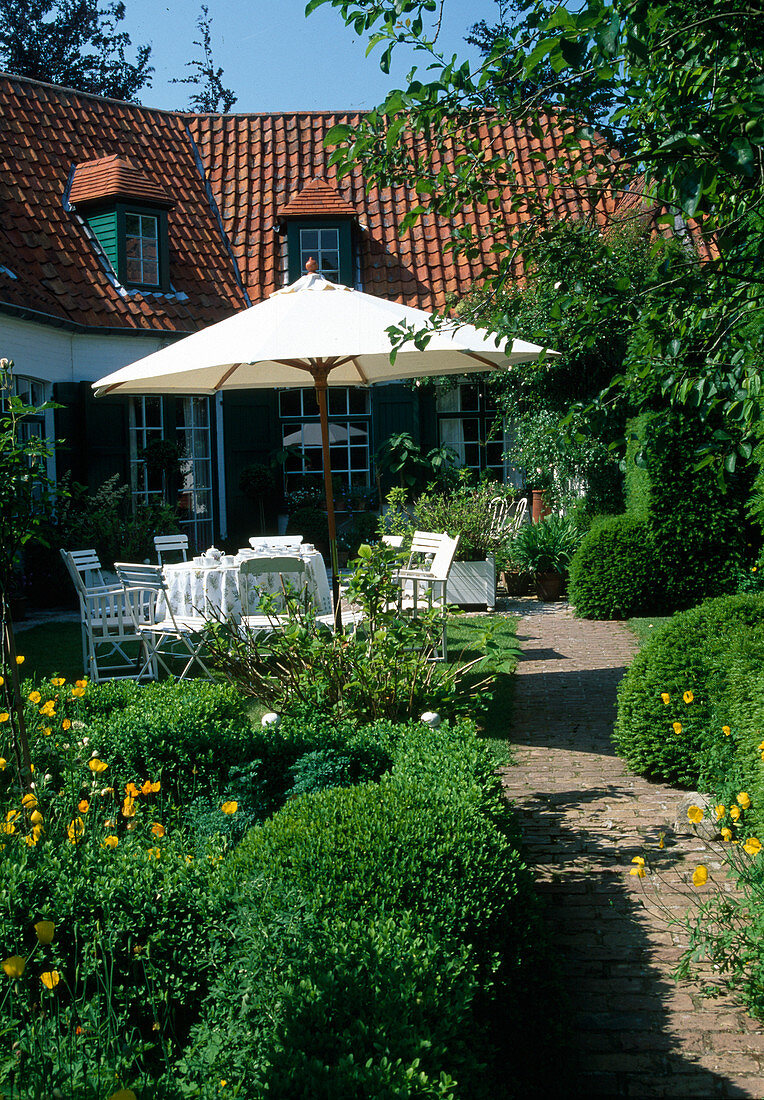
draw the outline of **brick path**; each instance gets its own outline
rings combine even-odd
[[[619,624],[576,620],[565,605],[540,605],[532,601],[508,601],[510,609],[525,614],[517,632],[524,651],[518,667],[512,735],[516,764],[501,772],[507,793],[517,809],[529,859],[547,903],[554,941],[568,994],[577,1064],[568,1066],[558,1096],[717,1097],[764,1097],[764,1030],[729,998],[702,999],[693,983],[676,984],[670,972],[680,953],[680,938],[657,907],[679,914],[688,909],[689,877],[700,859],[713,871],[714,862],[696,836],[673,827],[683,792],[630,775],[612,748],[615,688],[638,645],[631,633]],[[662,872],[640,879],[628,875],[632,857],[647,849],[661,862]],[[666,833],[666,848],[659,854],[654,849],[661,831]]]

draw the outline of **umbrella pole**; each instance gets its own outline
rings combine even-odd
[[[319,409],[322,441],[323,469],[328,524],[332,583],[333,607],[337,628],[341,629],[339,578],[335,514],[331,470],[327,400],[327,385],[328,367],[317,363],[313,371],[315,387]]]

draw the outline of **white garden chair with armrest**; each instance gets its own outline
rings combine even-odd
[[[136,631],[131,613],[126,603],[124,588],[120,581],[107,582],[95,549],[68,551],[61,549],[61,555],[78,594],[81,620],[83,666],[86,674],[95,684],[107,679],[139,679],[145,659],[145,645]]]
[[[436,653],[438,659],[447,659],[446,623],[447,581],[459,542],[459,535],[453,538],[446,534],[415,531],[410,546],[408,564],[394,574],[399,582],[398,606],[401,611],[409,610],[416,614],[418,607],[441,608],[443,613],[443,623],[440,654]]]
[[[186,662],[178,679],[184,679],[196,663],[210,679],[212,675],[200,655],[204,642],[202,633],[208,622],[201,616],[175,616],[170,602],[165,581],[160,566],[129,563],[115,563],[115,568],[122,584],[137,633],[145,640],[148,655],[141,675],[153,674],[156,679],[159,664],[170,674],[175,675],[164,657],[175,656]]]
[[[175,561],[180,554],[180,560],[187,561],[188,556],[189,542],[187,534],[172,534],[170,535],[155,536],[153,540],[155,549],[160,567],[167,563],[162,559],[172,555]]]
[[[242,610],[242,623],[248,630],[256,632],[270,632],[287,622],[286,601],[288,595],[293,594],[303,601],[304,611],[318,622],[334,630],[336,617],[330,613],[316,613],[312,611],[312,602],[307,580],[306,563],[296,555],[260,557],[242,561],[239,572],[239,585]],[[273,601],[273,609],[269,611],[259,610],[264,576],[269,578],[269,595]],[[351,611],[346,611],[340,616],[343,628],[356,625],[357,620]]]
[[[496,539],[514,536],[522,525],[525,520],[527,509],[527,499],[523,496],[514,501],[504,497],[494,497],[489,504],[489,539]]]

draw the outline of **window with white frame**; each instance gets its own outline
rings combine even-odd
[[[308,260],[312,258],[316,260],[318,272],[331,282],[340,282],[340,249],[339,230],[335,228],[301,228],[299,232],[300,250],[300,261],[301,271],[304,271]]]
[[[170,503],[178,507],[181,530],[188,534],[190,545],[200,548],[211,545],[214,535],[211,417],[209,399],[205,397],[184,397],[171,399],[153,396],[132,397],[130,405],[130,456],[132,496],[134,503],[153,504]],[[176,443],[180,459],[180,484],[169,484],[167,473],[148,465],[143,455],[152,442],[166,439]]]
[[[159,224],[157,216],[126,212],[125,217],[125,278],[128,283],[150,286],[158,286],[160,281],[159,276]]]
[[[500,417],[495,399],[490,391],[482,382],[476,380],[443,387],[438,394],[437,401],[439,444],[449,446],[457,456],[459,464],[479,472],[488,472],[501,481],[518,483],[518,474],[503,458],[509,444],[509,431],[504,419]]]
[[[371,428],[369,394],[366,389],[355,387],[338,387],[327,389],[331,474],[342,481],[347,489],[368,487],[370,483],[370,446]],[[321,432],[316,394],[313,388],[284,390],[279,393],[282,442],[283,447],[291,450],[284,465],[285,489],[287,493],[314,483],[318,491],[322,489],[323,461]]]

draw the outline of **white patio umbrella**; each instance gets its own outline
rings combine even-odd
[[[268,299],[108,375],[92,384],[97,396],[109,394],[176,394],[213,395],[224,389],[301,387],[313,381],[319,406],[326,500],[335,599],[338,591],[336,532],[329,451],[330,445],[326,392],[327,386],[369,385],[417,377],[490,371],[537,358],[543,348],[523,341],[498,341],[469,325],[456,323],[434,330],[428,313],[327,281],[313,270],[294,283],[272,294]],[[402,325],[418,331],[429,328],[433,334],[424,348],[408,341],[391,361],[390,327]]]

